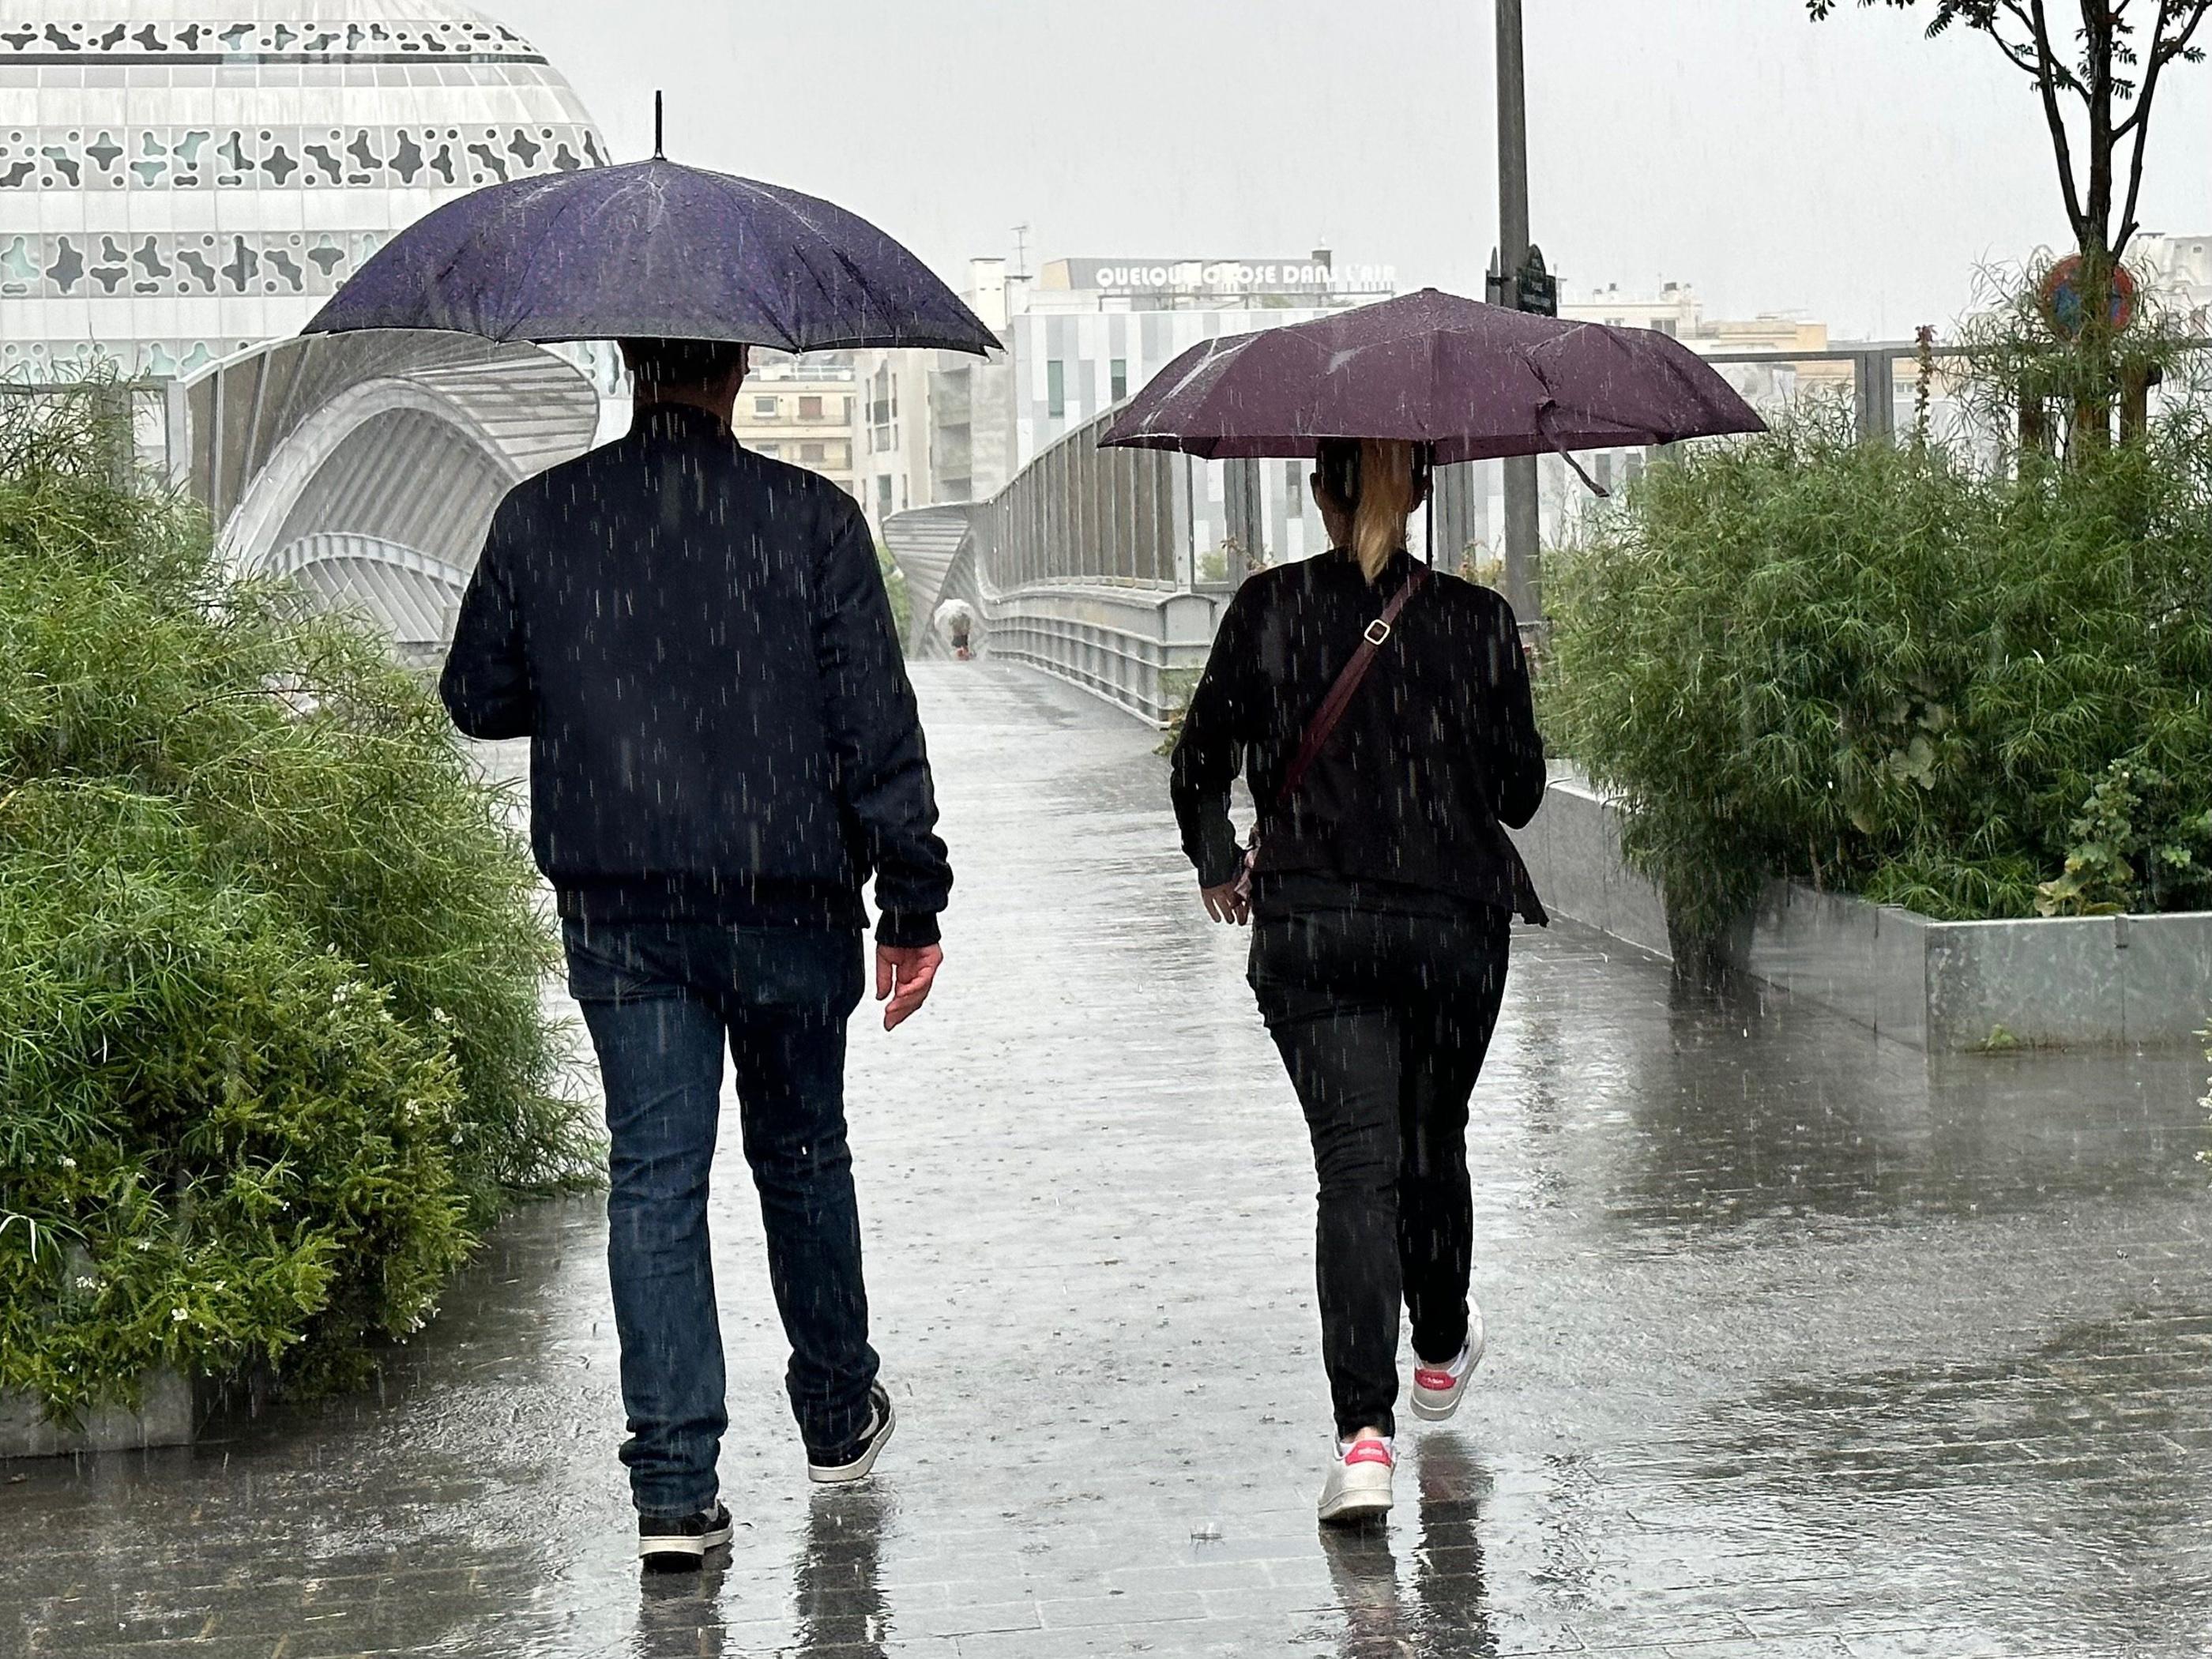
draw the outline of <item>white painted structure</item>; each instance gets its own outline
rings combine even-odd
[[[363,611],[391,634],[404,655],[435,654],[499,495],[521,477],[590,447],[615,375],[604,349],[510,346],[425,333],[292,338],[345,279],[393,234],[434,208],[488,184],[605,164],[603,143],[564,79],[520,34],[457,0],[0,0],[0,378],[52,385],[104,373],[170,386],[164,459],[209,505],[224,548],[243,569],[286,573],[325,605]]]
[[[526,40],[465,5],[444,0],[0,0],[0,373],[49,381],[104,360],[131,377],[181,375],[300,326],[376,246],[429,210],[486,183],[603,163],[602,143],[573,91]]]
[[[239,569],[289,575],[326,606],[360,611],[392,635],[403,657],[434,657],[449,637],[454,612],[499,498],[518,481],[590,447],[599,416],[599,397],[587,377],[569,362],[538,348],[447,334],[381,331],[294,338],[254,349],[176,389],[189,434],[189,484],[215,516],[224,550]]]

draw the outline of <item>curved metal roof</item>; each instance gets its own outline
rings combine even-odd
[[[51,22],[97,34],[120,21],[132,25],[196,22],[221,27],[238,23],[388,24],[460,23],[496,30],[520,40],[477,8],[453,0],[0,0],[0,24],[20,21],[42,26]]]
[[[365,611],[409,650],[435,648],[448,636],[452,605],[473,567],[493,510],[513,483],[589,448],[599,418],[597,393],[584,373],[549,350],[455,335],[393,331],[291,338],[251,349],[212,368],[184,387],[190,438],[189,485],[216,520],[223,551],[239,569],[291,574],[325,605]]]

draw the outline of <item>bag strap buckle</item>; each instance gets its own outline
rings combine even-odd
[[[1370,623],[1364,633],[1364,638],[1371,646],[1379,647],[1385,643],[1392,631],[1391,623],[1383,618],[1378,617]]]

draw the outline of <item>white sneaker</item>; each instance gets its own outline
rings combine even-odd
[[[1391,1439],[1365,1435],[1348,1443],[1339,1442],[1337,1458],[1331,1468],[1319,1504],[1319,1519],[1325,1523],[1350,1524],[1386,1514],[1392,1504],[1391,1485],[1395,1451]]]
[[[1435,1422],[1449,1418],[1458,1408],[1468,1380],[1484,1353],[1486,1340],[1480,1309],[1470,1303],[1468,1339],[1458,1356],[1447,1364],[1437,1364],[1416,1356],[1409,1406],[1416,1417]]]

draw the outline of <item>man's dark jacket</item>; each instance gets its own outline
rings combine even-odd
[[[821,477],[744,451],[710,412],[665,404],[641,411],[628,436],[516,486],[501,503],[464,601],[440,691],[459,729],[479,738],[532,738],[532,846],[565,916],[607,921],[697,920],[750,925],[860,926],[862,883],[875,874],[880,942],[900,946],[934,942],[951,881],[916,708],[868,528],[853,500]]]

